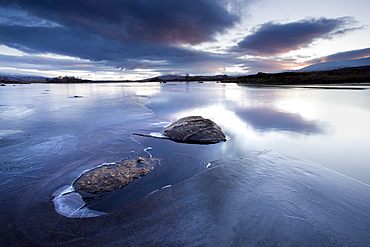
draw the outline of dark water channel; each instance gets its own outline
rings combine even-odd
[[[0,87],[0,242],[2,246],[277,246],[367,246],[370,241],[370,151],[370,86],[366,85],[326,88],[255,88],[233,84],[184,82],[180,83],[36,84]],[[96,198],[84,200],[85,208],[107,214],[90,218],[70,218],[57,213],[53,201],[56,191],[71,184],[83,171],[107,163],[150,155],[159,160],[152,172],[123,188]],[[161,132],[164,126],[183,116],[200,115],[211,119],[221,126],[228,138],[228,142],[210,145],[183,144],[161,139],[138,136],[131,133],[147,134]],[[70,204],[63,205],[69,210]]]

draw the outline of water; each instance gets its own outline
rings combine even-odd
[[[2,202],[0,219],[1,243],[5,246],[73,245],[108,246],[126,245],[133,246],[192,246],[207,245],[222,246],[321,245],[366,246],[369,241],[370,181],[370,155],[368,151],[370,136],[370,86],[364,85],[329,89],[313,88],[258,88],[216,83],[183,83],[46,84],[10,85],[0,88],[0,197]],[[69,186],[84,171],[105,163],[150,155],[160,161],[153,171],[122,189],[97,198],[84,200],[85,209],[107,214],[92,218],[68,218],[56,212],[53,193]],[[160,132],[166,124],[188,115],[199,115],[210,118],[220,125],[228,137],[228,142],[211,145],[190,145],[159,139],[130,135],[134,133],[146,134]]]

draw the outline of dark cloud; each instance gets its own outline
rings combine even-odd
[[[226,53],[224,48],[213,49],[214,53],[192,49],[190,45],[213,41],[215,35],[226,31],[239,21],[238,14],[246,15],[248,6],[256,0],[158,0],[154,1],[132,0],[119,1],[115,0],[57,0],[49,1],[27,0],[0,0],[0,43],[11,48],[15,48],[28,54],[42,54],[49,53],[81,58],[85,63],[94,64],[100,68],[107,66],[115,68],[123,68],[121,72],[139,69],[148,69],[163,73],[202,74],[218,71],[224,73],[223,68],[236,64],[252,73],[278,71],[289,67],[289,61],[284,61],[278,58],[264,59],[257,57],[242,59],[239,54],[264,55],[278,54],[310,44],[314,39],[327,38],[349,32],[352,19],[348,17],[335,19],[309,19],[287,24],[271,23],[263,24],[234,48],[235,53]],[[69,60],[59,66],[70,69],[80,66]],[[30,57],[22,56],[24,66],[30,68],[33,63]],[[47,61],[37,61],[42,64],[47,64]],[[50,60],[57,67],[58,62]],[[52,69],[51,65],[43,67]]]
[[[254,33],[244,38],[233,51],[238,51],[253,55],[276,55],[281,54],[307,46],[317,39],[322,38],[327,39],[340,34],[344,34],[357,28],[348,28],[346,27],[355,21],[349,17],[341,17],[343,18],[331,19],[324,18],[312,19],[307,19],[296,22],[287,23],[285,24],[270,22],[263,24],[253,31]]]
[[[230,13],[226,8],[227,0],[191,0],[187,1],[177,0],[135,1],[61,0],[48,1],[24,0],[18,0],[10,1],[0,0],[0,7],[4,14],[0,16],[0,43],[12,48],[34,54],[51,53],[77,57],[93,61],[104,61],[107,65],[124,68],[128,70],[139,68],[146,69],[181,66],[192,66],[193,70],[189,73],[200,72],[199,62],[208,63],[211,67],[213,62],[220,59],[219,55],[185,48],[181,45],[188,44],[196,44],[213,40],[214,35],[222,32],[233,25],[238,21],[238,17]]]
[[[173,70],[177,68],[183,68],[181,72],[192,73],[200,73],[221,66],[230,62],[234,62],[236,59],[200,51],[187,49],[179,47],[159,45],[152,45],[145,43],[138,43],[134,44],[121,42],[116,40],[105,39],[100,36],[92,34],[73,32],[62,27],[33,27],[0,25],[0,33],[4,34],[0,38],[0,42],[10,47],[15,48],[30,54],[43,53],[51,53],[80,58],[93,61],[103,61],[106,65],[123,68],[126,70],[131,70],[139,68],[144,69],[164,69]],[[192,65],[192,71],[187,71],[189,65]]]
[[[70,30],[85,32],[107,38],[127,42],[135,42],[139,41],[152,43],[179,44],[195,44],[211,40],[216,33],[224,31],[226,27],[230,27],[239,19],[234,15],[230,14],[227,10],[216,1],[212,0],[190,0],[186,1],[178,0],[164,0],[148,1],[82,0],[78,1],[70,0],[39,1],[37,0],[15,0],[13,1],[0,1],[0,4],[25,10],[35,16],[49,20],[59,24]]]

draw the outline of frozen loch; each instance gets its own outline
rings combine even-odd
[[[219,246],[352,246],[367,246],[370,242],[370,187],[366,185],[313,163],[288,157],[273,151],[252,154],[246,157],[226,159],[213,162],[207,170],[180,186],[174,188],[181,198],[179,201],[183,202],[180,217],[187,218],[193,217],[198,219],[193,226],[194,232],[202,230],[206,231],[207,242]],[[192,194],[186,191],[192,189]],[[195,209],[199,210],[193,215]]]
[[[369,108],[370,86],[361,85],[362,90],[339,89],[271,88],[242,87],[231,83],[177,83],[32,84],[1,87],[0,94],[0,224],[1,246],[238,246],[370,246],[370,191],[369,168],[370,112]],[[151,171],[121,188],[94,196],[85,195],[73,185],[83,172],[105,165],[139,157],[156,159]],[[227,141],[205,145],[173,141],[162,134],[166,126],[186,116],[201,116],[217,123],[227,137]]]
[[[166,186],[148,194],[123,210],[134,217],[131,222],[123,222],[139,227],[142,223],[146,226],[137,234],[118,240],[116,245],[133,241],[144,245],[152,242],[163,243],[167,246],[177,243],[188,245],[199,245],[207,243],[213,246],[273,246],[277,244],[284,246],[366,246],[370,241],[370,186],[311,162],[288,157],[275,151],[263,151],[261,152],[251,152],[243,157],[223,159],[212,162],[202,171],[189,178],[170,186]],[[117,212],[111,215],[86,208],[79,194],[73,192],[65,197],[56,197],[55,202],[57,211],[68,217],[74,218],[95,217],[105,215],[105,217],[116,217]],[[156,231],[159,223],[160,230]],[[150,205],[150,210],[145,210]]]

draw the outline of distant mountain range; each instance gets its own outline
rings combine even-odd
[[[179,75],[173,74],[175,75],[168,74],[170,75],[165,75],[147,79],[143,80],[144,81],[215,81],[227,79],[228,77],[227,75],[223,75],[205,76],[200,75],[198,76],[191,76],[187,75],[185,76]]]
[[[330,62],[319,63],[311,65],[299,70],[290,71],[279,73],[268,73],[270,76],[275,75],[283,80],[287,80],[287,73],[291,73],[292,77],[294,78],[300,73],[311,72],[317,76],[321,77],[322,75],[317,74],[316,72],[337,70],[347,68],[370,66],[370,57],[366,58],[358,59],[345,60]],[[256,78],[265,77],[266,73],[259,73],[258,75],[236,76],[219,75],[213,76],[192,76],[170,75],[160,76],[148,79],[144,81],[190,81],[212,81],[235,82],[242,78],[248,78],[250,79],[256,77]],[[343,79],[349,80],[357,78],[357,76],[350,75],[348,74],[354,72],[342,71],[338,73],[347,73],[346,77],[343,75],[338,75],[339,78],[337,79],[332,78],[332,75],[324,80],[323,81],[327,80],[333,82],[339,81],[340,77],[343,77]],[[357,69],[355,73],[362,72],[367,74],[369,68]],[[318,79],[313,78],[310,78],[305,82],[310,83]],[[261,80],[266,81],[266,77]],[[292,78],[289,78],[288,81],[293,80]],[[335,74],[336,72],[332,72]]]
[[[259,73],[254,75],[242,76],[235,78],[233,81],[242,84],[267,85],[292,85],[331,84],[354,83],[370,83],[370,66],[358,66],[356,67],[346,67],[337,69],[329,70],[322,70],[306,72],[292,71],[288,72],[276,73]]]
[[[298,70],[298,72],[304,72],[321,71],[325,71],[350,67],[370,66],[370,57],[366,57],[368,58],[357,59],[343,60],[330,62],[326,62],[314,64]]]
[[[331,62],[319,63],[308,66],[299,70],[293,71],[289,72],[296,73],[313,72],[337,70],[339,69],[366,66],[370,66],[370,57],[359,59],[344,60]],[[143,80],[144,81],[209,81],[218,81],[231,82],[235,81],[239,78],[243,78],[248,77],[252,79],[253,75],[247,76],[229,76],[225,75],[207,76],[193,76],[185,75],[187,76],[177,75],[165,75],[156,77]],[[55,82],[55,77],[54,80],[52,79],[40,76],[25,75],[19,74],[6,74],[0,72],[0,83],[15,82],[23,83],[34,82],[42,82],[51,81]],[[56,82],[66,82],[60,80]],[[260,76],[264,74],[259,72]],[[364,69],[360,71],[364,73]],[[84,80],[77,82],[85,82]],[[280,74],[285,74],[283,73],[277,73]]]
[[[23,82],[40,81],[46,81],[47,78],[46,77],[38,76],[27,75],[19,74],[12,74],[0,73],[0,81],[3,82],[8,82],[6,81],[15,82]]]

